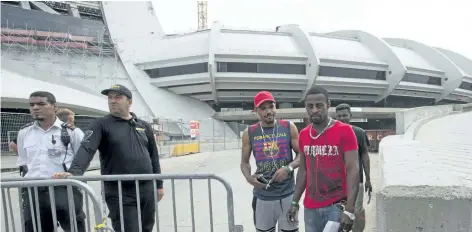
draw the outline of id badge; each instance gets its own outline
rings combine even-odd
[[[57,148],[51,148],[47,150],[48,156],[52,158],[56,157],[60,157],[61,155],[61,150]]]

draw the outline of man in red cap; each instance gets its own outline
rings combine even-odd
[[[292,198],[295,188],[294,174],[293,170],[299,166],[298,131],[294,123],[288,121],[275,119],[276,113],[276,103],[274,98],[270,92],[265,91],[261,91],[254,98],[255,111],[258,116],[260,121],[254,124],[244,131],[242,138],[243,143],[241,165],[241,170],[248,183],[254,186],[252,207],[254,212],[254,222],[257,231],[274,231],[277,224],[280,231],[289,232],[294,232],[298,231],[298,225],[289,223],[286,216],[291,204]],[[256,161],[257,168],[255,174],[251,174],[250,159],[252,152]],[[297,154],[293,158],[292,150]]]

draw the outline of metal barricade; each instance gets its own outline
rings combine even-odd
[[[136,202],[132,205],[136,208],[137,214],[137,223],[139,223],[139,231],[141,231],[143,226],[141,223],[142,217],[147,217],[150,215],[141,215],[142,198],[137,196],[143,193],[140,189],[146,189],[150,186],[152,186],[153,203],[155,208],[155,222],[154,231],[171,231],[171,226],[174,232],[191,229],[191,231],[215,231],[242,232],[244,228],[240,225],[235,225],[234,216],[233,192],[231,186],[222,178],[213,174],[141,174],[137,175],[111,175],[89,176],[74,176],[67,178],[85,182],[90,186],[94,186],[99,188],[102,194],[102,199],[105,203],[105,197],[110,189],[110,182],[115,182],[117,188],[112,190],[118,192],[118,207],[114,206],[119,216],[121,231],[125,231],[124,205],[129,209],[129,202],[124,203],[124,196],[129,198],[132,194]],[[212,180],[216,180],[222,184],[226,193],[226,208],[221,207],[223,202],[217,200],[215,205],[214,196],[221,197],[221,192],[212,190]],[[188,194],[187,198],[190,206],[180,207],[177,206],[178,203],[185,204],[180,190],[182,186],[176,181],[188,181]],[[165,181],[165,191],[167,192],[162,201],[158,201],[157,196],[157,185],[156,180],[171,180],[169,182]],[[6,178],[1,181],[16,181],[30,178]],[[201,181],[207,181],[206,186],[195,185],[196,180]],[[207,192],[208,196],[208,204],[204,199],[201,192]],[[208,208],[208,218],[201,212],[205,211],[202,207]],[[195,217],[200,218],[206,218],[201,220],[206,223],[198,223]],[[194,189],[204,187],[204,191],[197,191],[195,195]],[[102,216],[107,213],[105,208],[102,208]],[[196,202],[206,206],[196,207]],[[227,223],[227,230],[221,227]],[[166,222],[169,223],[171,221],[170,225],[161,225]],[[220,216],[226,215],[226,221]],[[129,186],[130,182],[133,183],[133,188]],[[169,197],[169,186],[172,194]],[[147,182],[143,186],[143,180]],[[97,186],[97,181],[101,184]],[[166,217],[172,216],[172,219]],[[215,225],[215,216],[217,222]]]
[[[48,203],[40,202],[39,199],[38,188],[46,188],[49,196],[49,203],[52,215],[52,224],[55,232],[57,231],[58,220],[55,192],[58,191],[56,187],[61,187],[63,186],[67,188],[67,205],[69,216],[71,231],[78,231],[77,226],[77,216],[75,210],[75,201],[73,191],[73,187],[80,191],[85,193],[86,204],[88,209],[88,196],[92,200],[95,220],[94,227],[94,231],[110,231],[104,227],[103,222],[104,217],[102,216],[99,198],[96,197],[91,187],[77,180],[70,179],[66,180],[31,180],[23,179],[15,181],[13,177],[12,179],[0,182],[2,201],[3,220],[2,224],[5,232],[14,231],[25,231],[25,223],[24,212],[26,203],[29,203],[29,212],[31,212],[31,224],[35,231],[42,232],[41,223],[48,223],[42,218],[46,215],[41,215],[40,210]],[[18,195],[18,199],[19,204],[17,208],[12,207],[13,202],[11,190],[16,189]],[[86,217],[85,225],[89,232],[91,227],[90,217]],[[20,218],[20,224],[16,223],[18,218]],[[26,194],[26,199],[23,199],[23,194]],[[47,199],[41,199],[43,202]]]

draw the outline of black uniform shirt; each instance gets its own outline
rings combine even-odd
[[[98,149],[100,153],[101,173],[103,175],[136,174],[160,174],[161,172],[157,148],[153,133],[150,124],[139,119],[132,112],[132,118],[127,120],[109,115],[99,118],[91,123],[88,129],[85,133],[83,140],[69,171],[72,175],[83,175],[92,160],[95,153]],[[158,188],[162,188],[162,181],[158,180],[156,184]]]
[[[369,142],[367,136],[365,132],[362,128],[352,125],[351,125],[356,136],[358,145],[359,163],[360,179],[360,183],[363,183],[363,162],[362,162],[364,154],[364,151],[368,150],[367,147],[369,146]]]

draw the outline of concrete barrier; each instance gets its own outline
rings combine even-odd
[[[396,125],[396,134],[403,134],[407,131],[410,126],[419,120],[430,116],[435,115],[442,114],[454,111],[454,105],[442,105],[440,106],[430,106],[420,107],[409,109],[403,110],[395,113]]]
[[[472,103],[467,103],[469,104],[460,104],[454,105],[454,111],[468,112],[472,111]]]
[[[472,124],[463,122],[470,114],[461,116],[461,121],[449,111],[448,107],[442,107],[437,110],[430,110],[423,114],[420,120],[409,122],[410,126],[406,128],[405,135],[390,136],[380,141],[379,150],[380,176],[378,185],[380,190],[377,194],[377,226],[378,232],[415,232],[420,231],[427,232],[472,232],[472,176],[469,171],[472,163],[472,150],[464,150],[464,146],[454,150],[454,145],[447,142],[442,143],[438,136],[430,139],[415,140],[416,134],[424,126],[429,126],[428,131],[449,136],[467,136],[463,133],[452,133],[445,129],[449,126],[439,127],[436,122],[434,129],[427,123],[441,118],[454,116],[453,119],[445,120],[451,123],[458,123],[463,126],[464,131],[470,130]],[[461,126],[455,126],[454,131],[460,130]],[[406,117],[410,120],[415,116]],[[430,116],[423,117],[425,114]]]
[[[416,136],[416,135],[422,126],[428,122],[435,119],[449,115],[460,113],[462,113],[458,111],[444,111],[446,112],[441,112],[437,114],[430,115],[420,119],[415,122],[413,122],[410,126],[405,132],[403,138],[408,140],[414,140]]]
[[[198,143],[190,143],[186,144],[177,144],[173,146],[172,152],[171,156],[174,157],[186,155],[190,154],[199,153],[200,151],[200,144]]]

